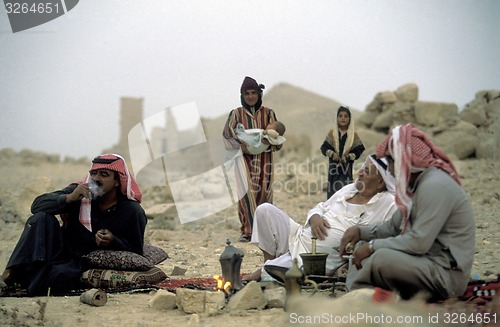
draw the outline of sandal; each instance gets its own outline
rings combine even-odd
[[[250,235],[246,235],[242,234],[239,239],[239,242],[250,242],[251,238],[251,236]]]

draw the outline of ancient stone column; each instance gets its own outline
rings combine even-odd
[[[497,163],[500,158],[500,98],[496,98],[493,103],[494,111],[494,126],[495,124],[494,133],[494,142],[495,148],[493,149],[494,153],[493,156],[495,160]]]
[[[121,148],[127,148],[128,144],[128,133],[136,124],[140,123],[143,118],[143,103],[144,99],[140,98],[122,97],[120,100],[120,134],[118,146]]]

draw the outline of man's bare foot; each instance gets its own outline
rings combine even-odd
[[[11,270],[6,268],[0,277],[0,288],[4,288],[10,285],[10,281],[12,276],[11,275]]]
[[[242,280],[255,281],[260,281],[261,279],[261,270],[260,268],[248,275],[243,276],[242,279]]]

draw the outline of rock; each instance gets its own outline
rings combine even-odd
[[[492,124],[495,117],[500,117],[500,98],[496,98],[488,103],[485,107],[485,111],[489,122]]]
[[[387,129],[392,126],[393,120],[393,111],[391,110],[387,110],[378,115],[373,123],[372,128],[376,130]]]
[[[286,297],[286,289],[283,287],[275,287],[277,288],[273,288],[264,290],[264,295],[266,299],[268,308],[284,308],[285,301]]]
[[[486,104],[483,100],[476,100],[472,102],[461,111],[459,115],[461,119],[472,124],[476,126],[480,126],[484,124],[487,119],[486,112],[485,108]]]
[[[200,323],[200,318],[198,314],[192,314],[188,322],[188,325],[194,325],[198,326]]]
[[[145,210],[146,216],[151,219],[161,218],[164,219],[173,219],[177,217],[177,213],[175,209],[175,204],[171,203],[165,203],[161,204],[158,204],[146,209]]]
[[[393,108],[393,112],[392,117],[393,121],[393,125],[396,125],[410,123],[415,123],[416,119],[415,118],[415,113],[413,104],[408,102],[403,102],[400,101],[396,102]]]
[[[179,267],[180,266],[175,266],[172,271],[170,275],[173,276],[184,276],[187,271],[187,269]]]
[[[367,105],[365,111],[359,118],[359,125],[381,132],[385,134],[396,125],[411,123],[429,135],[433,140],[437,140],[448,153],[460,159],[467,158],[474,155],[479,158],[494,158],[500,154],[500,136],[495,141],[495,135],[500,133],[500,124],[495,124],[494,116],[500,115],[500,90],[481,91],[476,93],[475,99],[466,105],[465,109],[459,114],[456,103],[418,102],[418,86],[412,82],[401,86],[394,92],[387,91],[377,93],[373,100]],[[465,141],[465,147],[460,148],[457,140],[452,140],[453,136],[463,135],[467,134]],[[365,143],[365,148],[372,151],[372,146]],[[448,132],[455,132],[458,134],[448,134]],[[367,138],[362,138],[364,143]],[[478,139],[470,136],[478,136]]]
[[[478,128],[472,124],[468,122],[460,120],[454,125],[449,127],[448,130],[451,131],[455,131],[462,132],[475,136],[477,136],[478,132]]]
[[[394,93],[395,93],[397,99],[404,102],[414,102],[418,101],[418,96],[419,90],[417,84],[413,83],[409,83],[399,87]]]
[[[212,315],[219,314],[221,311],[225,306],[226,301],[225,294],[224,292],[216,292],[206,291],[205,294],[205,313],[209,315]]]
[[[481,133],[478,139],[478,143],[476,147],[475,155],[477,159],[493,159],[495,154],[493,150],[494,148],[495,150],[495,141],[492,134],[488,138],[486,134]]]
[[[453,154],[459,159],[464,159],[469,157],[475,153],[476,147],[478,143],[478,138],[465,132],[455,131],[446,131],[433,137],[433,141],[447,154]]]
[[[176,304],[179,309],[180,310],[186,313],[193,313],[197,314],[204,313],[211,315],[218,314],[224,308],[225,304],[225,292],[219,292],[196,290],[181,288],[176,289]]]
[[[458,107],[454,104],[445,103],[429,102],[415,102],[415,114],[416,122],[421,125],[428,126],[436,126],[440,124],[449,120],[458,115]]]
[[[372,130],[362,128],[357,130],[357,133],[364,145],[366,149],[373,148],[386,138],[386,134]],[[364,154],[368,154],[370,153],[365,150]]]
[[[205,291],[194,290],[183,288],[178,288],[176,291],[176,304],[178,309],[186,313],[204,313],[205,309]]]
[[[365,112],[374,112],[379,113],[381,110],[381,104],[375,97],[365,108]]]
[[[379,114],[379,112],[375,111],[365,111],[357,120],[356,122],[358,126],[362,126],[371,127],[375,120]]]
[[[260,309],[264,308],[267,303],[266,299],[258,283],[254,281],[251,281],[244,287],[230,298],[227,308],[230,310],[241,310],[256,309]]]
[[[390,91],[385,91],[383,92],[379,92],[375,97],[376,101],[382,104],[391,103],[392,103],[396,102],[397,98],[394,92]]]
[[[162,204],[158,204],[144,210],[148,219],[148,224],[154,229],[162,229],[175,230],[177,226],[178,222],[178,214],[177,209],[175,205],[171,203],[164,203]]]
[[[487,93],[487,97],[488,101],[491,101],[496,99],[500,99],[500,89],[496,89],[494,90],[488,90]]]
[[[175,309],[177,305],[176,302],[176,294],[174,294],[168,291],[161,289],[159,289],[149,301],[148,305],[152,308],[159,310],[170,310]]]

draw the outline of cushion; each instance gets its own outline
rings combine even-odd
[[[158,283],[164,280],[168,277],[159,267],[154,267],[146,271],[123,271],[107,269],[98,269],[96,268],[90,269],[84,272],[81,277],[81,282],[91,287],[104,289],[115,288],[124,288],[135,287]]]
[[[155,246],[149,245],[144,245],[143,252],[143,256],[148,259],[150,260],[153,265],[156,265],[160,263],[169,258],[168,254],[161,248]]]
[[[145,245],[143,251],[143,255],[127,251],[101,250],[97,250],[83,256],[82,259],[93,268],[98,268],[133,271],[146,271],[152,268],[157,264],[168,258],[168,254],[163,250],[161,248],[150,245]]]

